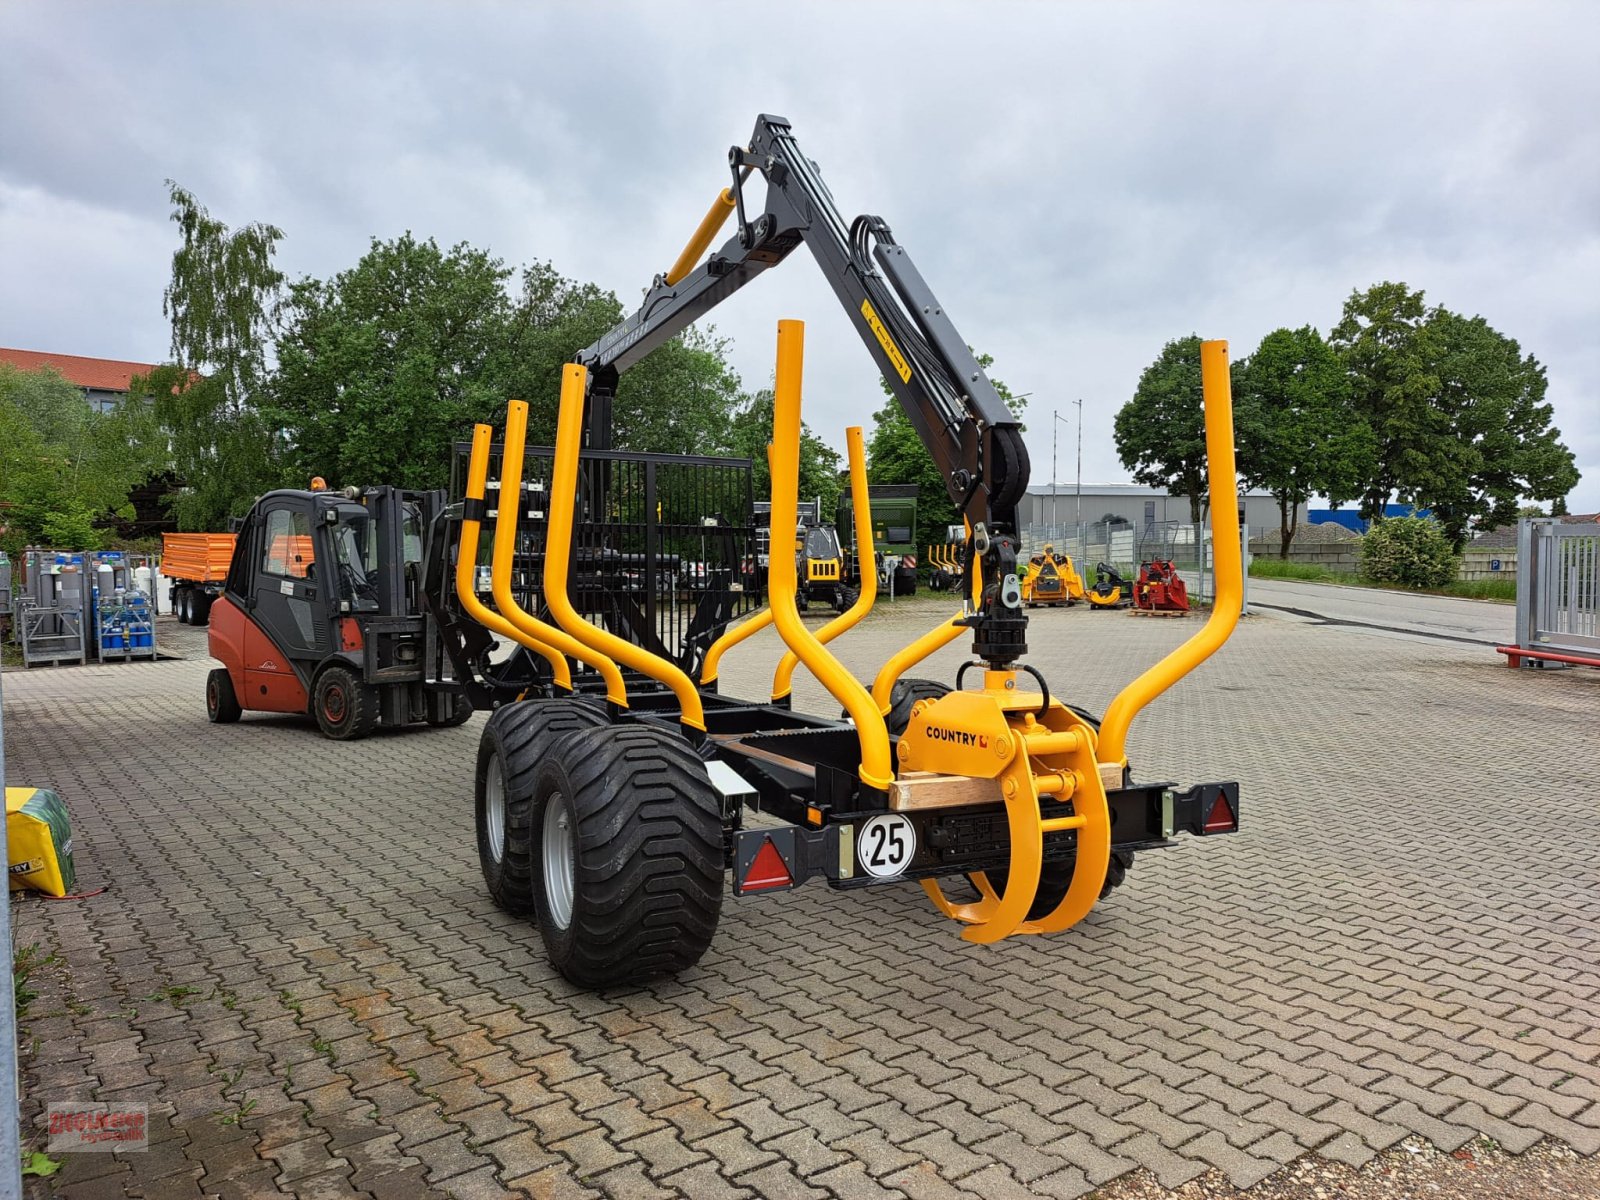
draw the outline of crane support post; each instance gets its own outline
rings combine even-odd
[[[769,560],[769,596],[774,619],[782,639],[848,713],[855,724],[861,752],[860,779],[869,788],[885,792],[893,781],[889,737],[883,715],[865,688],[827,651],[801,620],[796,605],[797,569],[794,554],[773,553]],[[779,321],[771,462],[772,488],[771,522],[774,533],[797,525],[804,325],[796,320]]]
[[[1201,343],[1201,359],[1210,500],[1215,560],[1216,593],[1209,619],[1197,633],[1125,687],[1106,710],[1098,740],[1097,756],[1100,763],[1125,762],[1125,739],[1134,716],[1221,647],[1238,623],[1243,592],[1242,555],[1240,546],[1232,405],[1227,341],[1213,340]]]
[[[555,685],[567,691],[572,691],[571,672],[566,656],[547,643],[518,628],[504,617],[485,606],[476,595],[474,574],[476,569],[481,526],[480,518],[463,516],[457,552],[455,582],[457,598],[468,615],[497,635],[511,639],[544,658],[552,669]],[[489,425],[476,424],[473,431],[465,494],[469,509],[479,507],[485,498],[488,468],[493,431]]]
[[[692,271],[717,233],[735,208],[735,200],[730,189],[723,189],[713,202],[688,243],[664,278],[666,284],[673,287]]]
[[[680,706],[680,721],[686,728],[705,733],[703,702],[691,678],[676,665],[590,623],[574,608],[567,590],[579,469],[587,370],[579,364],[564,366],[551,483],[544,567],[544,599],[556,621],[568,633],[583,642],[595,654],[615,660],[668,686]],[[524,404],[521,419],[525,427],[527,408]]]
[[[524,401],[512,400],[508,405],[503,451],[499,506],[494,545],[492,572],[493,594],[502,614],[519,628],[600,672],[606,684],[608,700],[624,708],[628,703],[626,689],[620,672],[615,663],[561,630],[539,620],[520,607],[511,589],[517,530],[522,506],[521,502],[528,406]]]
[[[847,450],[851,487],[858,569],[861,577],[859,594],[849,609],[828,622],[815,635],[818,642],[824,645],[855,626],[873,606],[877,592],[877,578],[863,435],[862,427],[852,426],[846,429]],[[781,659],[775,673],[772,694],[773,702],[779,702],[791,693],[793,674],[800,658],[790,649]],[[863,547],[874,560],[872,569],[861,569]]]

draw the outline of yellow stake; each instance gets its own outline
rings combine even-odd
[[[871,525],[871,518],[862,427],[847,427],[846,433],[857,549],[858,572],[861,578],[859,595],[849,609],[824,625],[815,635],[819,644],[826,644],[856,625],[872,607],[875,600],[877,583]],[[790,694],[793,672],[800,658],[790,649],[780,661],[774,677],[772,697],[776,703]],[[860,565],[863,545],[872,560],[872,569],[862,569]]]
[[[606,682],[608,700],[622,706],[627,706],[627,695],[620,672],[608,658],[591,651],[580,642],[522,609],[510,589],[518,523],[520,516],[528,407],[525,402],[513,400],[508,406],[502,461],[500,496],[494,544],[492,572],[493,593],[500,610],[513,624],[599,671]]]
[[[1117,763],[1125,761],[1125,739],[1133,718],[1147,705],[1215,652],[1228,638],[1239,620],[1243,593],[1242,562],[1237,505],[1237,489],[1227,341],[1217,340],[1202,342],[1201,358],[1216,587],[1211,616],[1196,634],[1125,687],[1106,710],[1098,740],[1098,762]]]
[[[769,562],[769,601],[782,639],[832,695],[846,708],[855,724],[861,752],[860,778],[868,787],[886,791],[893,781],[888,733],[881,713],[864,687],[817,641],[801,620],[796,605],[797,574],[794,554],[772,553]],[[804,326],[801,321],[779,321],[774,411],[774,437],[770,460],[772,480],[771,530],[796,527],[797,520]]]
[[[455,579],[457,596],[467,614],[498,635],[509,638],[543,657],[551,665],[556,686],[572,691],[570,668],[566,657],[547,644],[516,627],[508,620],[481,603],[477,597],[474,575],[476,569],[481,527],[480,520],[463,518],[458,548]],[[489,425],[479,424],[474,426],[465,496],[468,500],[482,501],[485,496],[489,457],[493,431]]]
[[[678,666],[586,621],[573,606],[567,591],[575,502],[579,479],[579,461],[587,370],[581,365],[567,364],[563,373],[547,528],[544,573],[544,598],[558,624],[596,653],[607,656],[670,687],[679,704],[682,724],[703,732],[705,728],[702,700],[692,680]]]

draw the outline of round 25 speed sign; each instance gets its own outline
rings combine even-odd
[[[890,813],[873,817],[860,827],[857,838],[857,858],[861,869],[875,877],[893,877],[904,873],[911,863],[916,853],[916,831],[911,821],[900,813]]]

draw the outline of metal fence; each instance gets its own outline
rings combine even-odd
[[[1023,557],[1038,554],[1048,542],[1058,554],[1070,554],[1077,572],[1087,581],[1093,580],[1098,563],[1106,563],[1130,580],[1136,577],[1141,563],[1157,560],[1170,562],[1186,586],[1190,598],[1208,600],[1214,595],[1214,560],[1210,528],[1203,523],[1159,522],[1138,526],[1094,521],[1090,523],[1033,524],[1025,527],[1022,534]]]
[[[1556,519],[1524,518],[1519,522],[1517,576],[1517,646],[1525,650],[1600,658],[1600,527],[1589,524],[1568,524]]]
[[[695,672],[712,642],[731,623],[761,604],[764,576],[756,556],[749,460],[612,451],[584,451],[581,455],[568,591],[575,608],[613,633]],[[524,458],[524,520],[520,521],[511,589],[524,609],[549,618],[543,599],[544,536],[553,450],[529,447]],[[468,446],[458,443],[451,495],[460,496]],[[500,444],[491,449],[489,484],[496,489],[500,478]],[[498,505],[498,492],[491,490],[490,508]],[[491,537],[495,522],[491,519],[483,536]]]

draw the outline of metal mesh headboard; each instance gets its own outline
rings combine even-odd
[[[581,457],[569,590],[574,605],[591,621],[695,674],[708,647],[728,625],[762,603],[755,554],[750,460],[619,451],[583,451]],[[523,464],[524,498],[512,587],[522,607],[549,620],[542,596],[545,526],[553,450],[529,447]],[[451,498],[462,496],[470,443],[456,443],[452,465]],[[502,446],[497,442],[491,449],[488,508],[497,511]],[[478,562],[487,563],[495,520],[486,520]]]

